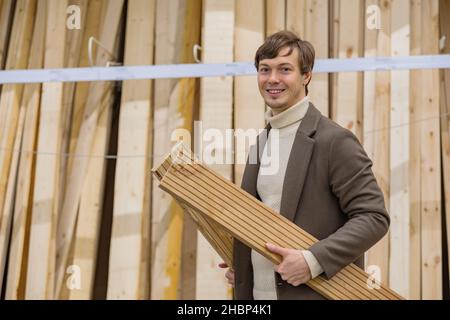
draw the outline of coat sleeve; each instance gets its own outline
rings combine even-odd
[[[309,248],[324,270],[326,278],[330,279],[343,268],[353,262],[383,237],[388,231],[390,219],[385,206],[383,195],[371,169],[372,163],[357,139],[349,130],[339,130],[330,143],[328,158],[328,177],[331,190],[337,198],[342,212],[347,216],[348,220],[341,228],[326,238],[319,241]]]

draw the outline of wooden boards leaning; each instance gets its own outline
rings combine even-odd
[[[61,117],[63,93],[63,83],[43,83],[37,149],[35,181],[34,187],[33,210],[30,234],[29,260],[34,262],[28,264],[26,294],[26,299],[54,299],[55,247],[58,201],[56,197],[59,178],[59,165]],[[44,68],[59,68],[64,66],[64,51],[66,31],[65,24],[67,1],[49,0],[47,6],[46,48],[44,62]]]
[[[234,113],[235,147],[234,183],[240,185],[248,152],[249,146],[255,144],[258,133],[257,129],[264,127],[264,113],[265,111],[264,102],[259,92],[256,77],[254,76],[247,76],[234,78]],[[237,1],[235,9],[235,36],[234,51],[235,61],[253,61],[256,50],[263,43],[264,37],[264,1],[258,0],[250,0],[246,1]],[[250,16],[248,12],[254,12]]]
[[[119,122],[118,152],[115,179],[113,223],[112,227],[107,299],[148,299],[149,294],[150,269],[148,256],[150,251],[149,231],[150,223],[149,214],[150,204],[146,202],[146,194],[151,192],[149,178],[141,172],[147,172],[151,167],[151,144],[152,138],[151,129],[152,101],[151,80],[130,80],[123,83],[120,117]],[[141,0],[136,0],[128,3],[124,65],[149,65],[153,63],[153,37],[155,1]]]
[[[390,208],[389,212],[391,216],[389,258],[389,286],[403,296],[409,299],[410,243],[410,209],[409,205],[410,199],[409,176],[409,149],[412,142],[409,135],[410,130],[409,119],[409,76],[409,70],[391,71],[391,118],[390,125],[391,129],[390,152]],[[392,1],[391,22],[391,56],[408,56],[410,52],[410,3],[406,1]]]
[[[163,164],[152,171],[160,182],[160,187],[172,195],[181,203],[192,208],[202,215],[209,218],[219,224],[231,235],[265,256],[274,263],[280,263],[280,257],[270,252],[265,248],[265,244],[269,242],[284,247],[307,249],[317,240],[294,224],[262,203],[193,158],[188,150],[180,143],[174,147],[171,153]],[[329,299],[340,300],[375,299],[395,300],[403,298],[393,291],[379,283],[379,289],[368,286],[367,280],[369,275],[355,265],[351,264],[342,270],[329,281],[320,276],[308,282],[309,286]]]
[[[224,63],[233,61],[234,23],[235,0],[204,0],[203,5],[202,59],[202,63]],[[233,79],[229,77],[210,77],[201,79],[200,100],[200,118],[203,130],[208,130],[214,136],[205,138],[210,141],[219,136],[226,137],[226,131],[232,128],[233,102]],[[216,266],[222,261],[210,247],[205,239],[199,234],[197,249],[197,290],[196,299],[224,299],[229,295],[223,274]],[[216,148],[212,143],[202,149],[206,152],[201,156],[211,156],[215,161],[215,169],[228,179],[232,178],[232,145],[229,141]]]
[[[365,73],[365,77],[370,81],[364,82],[364,99],[364,128],[363,145],[369,157],[373,162],[373,171],[384,197],[386,207],[389,213],[390,177],[390,115],[391,111],[390,100],[390,71],[378,71],[373,73]],[[371,29],[366,29],[365,44],[366,56],[389,56],[391,53],[390,49],[391,1],[384,1],[372,0],[367,2],[367,5],[374,5],[378,7],[383,18],[380,23],[380,29],[375,28]],[[366,270],[388,285],[389,279],[388,275],[389,267],[389,233],[367,251],[366,262]]]

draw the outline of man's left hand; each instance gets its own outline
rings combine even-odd
[[[274,253],[279,254],[282,258],[282,262],[274,268],[276,272],[278,272],[283,280],[294,286],[298,286],[307,282],[311,279],[311,272],[309,267],[301,251],[301,250],[280,247],[269,243],[267,243],[266,246],[268,250]]]

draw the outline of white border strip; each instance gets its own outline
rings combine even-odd
[[[33,69],[0,71],[0,84],[13,83],[69,82],[84,81],[115,81],[135,79],[187,78],[192,77],[242,76],[255,75],[256,71],[252,62],[237,62],[222,64],[188,64],[166,65],[104,67],[74,68],[48,69]],[[387,70],[420,69],[450,68],[450,55],[424,55],[420,56],[390,57],[378,57],[343,59],[317,59],[315,65],[314,72],[319,73]]]

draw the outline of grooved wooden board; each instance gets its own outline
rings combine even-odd
[[[307,249],[317,240],[306,232],[256,199],[196,160],[193,160],[189,150],[185,149],[182,144],[178,144],[163,164],[152,170],[160,183],[159,187],[173,195],[179,202],[197,210],[198,214],[206,216],[222,226],[231,236],[238,239],[263,255],[271,261],[277,264],[281,261],[279,256],[270,252],[265,248],[265,244],[269,242],[283,247]],[[343,269],[330,280],[325,280],[321,275],[306,284],[329,299],[379,299],[392,300],[403,299],[400,295],[379,283],[379,289],[368,286],[369,275],[355,265],[351,264]]]

